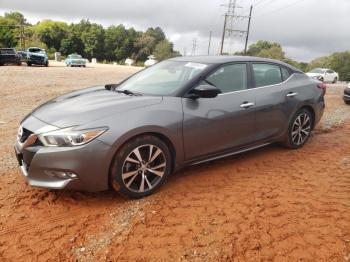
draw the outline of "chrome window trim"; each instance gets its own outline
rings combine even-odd
[[[223,93],[219,94],[219,96],[235,93],[247,91],[259,89],[270,87],[278,86],[284,84],[290,80],[296,73],[292,73],[294,74],[291,74],[289,78],[288,78],[284,81],[280,83],[272,85],[265,86],[252,88],[248,88],[243,90],[234,91],[226,93]]]

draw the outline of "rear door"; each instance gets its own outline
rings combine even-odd
[[[248,76],[249,68],[248,63],[235,63],[222,66],[205,79],[220,89],[223,93],[214,98],[200,98],[196,100],[188,98],[183,98],[184,123],[183,130],[185,153],[186,160],[191,160],[202,157],[221,152],[248,144],[254,140],[254,123],[255,119],[254,114],[255,97],[254,90],[250,89],[250,82]]]
[[[299,99],[303,96],[303,92],[302,88],[298,87],[301,83],[297,76],[293,75],[289,69],[278,64],[257,62],[251,64],[255,84],[256,104],[256,139],[262,141],[275,138],[283,134],[288,127],[290,118],[297,108],[300,101]]]

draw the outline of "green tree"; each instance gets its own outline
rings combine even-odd
[[[285,54],[280,44],[272,42],[260,40],[257,43],[250,45],[247,51],[247,55],[252,56],[268,58],[274,59],[281,60],[285,59]]]
[[[7,19],[1,16],[0,17],[0,47],[14,47],[16,46],[18,42],[17,35],[17,30],[16,23],[15,21],[11,19]]]
[[[37,35],[42,42],[49,48],[53,48],[57,51],[60,49],[61,45],[61,41],[68,36],[68,25],[64,22],[54,21],[48,20],[44,20],[34,26]]]
[[[155,39],[156,43],[158,43],[164,40],[166,40],[166,37],[164,31],[159,27],[155,27],[157,28],[148,28],[146,32],[145,31],[145,35],[153,37]]]
[[[134,55],[134,57],[136,60],[137,61],[144,61],[146,60],[148,56],[152,54],[155,48],[156,44],[156,40],[154,37],[144,34],[141,35],[141,36],[137,38],[134,44],[135,49],[137,49],[137,51]]]
[[[84,50],[84,45],[80,37],[73,33],[69,33],[71,34],[66,38],[61,40],[61,46],[59,51],[64,55],[66,56],[73,53],[77,53],[83,55],[85,55]]]
[[[7,19],[12,20],[17,24],[20,25],[24,24],[23,25],[27,24],[27,20],[25,19],[24,15],[18,12],[11,12],[9,13],[5,13],[4,17]]]
[[[86,55],[89,59],[93,58],[97,58],[98,60],[102,60],[105,58],[104,53],[104,39],[105,33],[104,28],[100,25],[94,23],[90,25],[90,26],[87,31],[82,32],[81,38],[84,45],[84,50]]]
[[[173,48],[173,44],[167,40],[164,40],[162,41],[156,45],[153,55],[154,54],[156,58],[156,60],[160,61],[171,58],[176,56],[180,56],[178,52],[174,52]]]

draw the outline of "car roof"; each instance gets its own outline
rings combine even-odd
[[[196,56],[178,57],[170,59],[171,61],[192,62],[198,63],[213,64],[221,64],[233,62],[261,62],[276,63],[290,68],[294,70],[295,71],[301,72],[300,70],[284,62],[272,59],[256,57],[246,56],[222,56],[216,55],[218,56]]]

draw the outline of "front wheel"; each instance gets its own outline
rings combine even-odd
[[[289,148],[293,149],[297,149],[301,147],[307,142],[310,137],[313,125],[314,120],[312,115],[309,111],[305,109],[300,109],[295,115],[292,119],[292,120],[289,126],[288,133],[287,137],[286,138],[285,145]]]
[[[338,82],[338,78],[336,76],[333,81],[333,84],[336,84]]]
[[[141,198],[152,194],[163,184],[167,177],[171,172],[171,155],[168,146],[161,140],[154,136],[147,135],[143,136],[137,137],[124,145],[115,156],[112,163],[110,173],[110,183],[116,191],[130,198]]]

